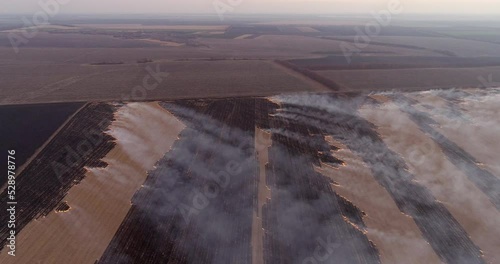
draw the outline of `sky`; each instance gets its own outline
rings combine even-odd
[[[214,4],[230,8],[230,12],[235,14],[244,13],[260,13],[317,14],[361,13],[365,14],[386,9],[389,1],[400,1],[404,8],[404,13],[423,13],[460,14],[464,13],[471,14],[500,14],[500,0],[494,0],[224,0],[57,0],[66,4],[60,6],[60,13],[154,13],[158,14],[179,13],[201,13],[208,14],[217,12]],[[49,2],[54,0],[1,0],[0,13],[34,13],[42,9],[38,2]]]

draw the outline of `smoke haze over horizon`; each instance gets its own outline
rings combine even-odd
[[[399,1],[404,8],[403,13],[410,14],[416,13],[425,14],[500,14],[500,2],[493,0],[463,0],[459,1],[447,0],[359,0],[355,1],[339,0],[185,0],[181,2],[172,0],[146,0],[140,1],[107,0],[103,1],[95,0],[58,0],[67,3],[61,6],[60,14],[69,13],[77,13],[100,14],[106,13],[163,14],[175,13],[192,14],[216,14],[214,4],[227,5],[231,2],[234,3],[232,13],[236,14],[263,13],[298,14],[325,14],[360,13],[367,14],[385,9],[391,1]],[[38,0],[31,0],[11,1],[3,0],[0,14],[27,13],[32,13],[41,9]],[[52,0],[43,0],[40,2],[49,2]]]

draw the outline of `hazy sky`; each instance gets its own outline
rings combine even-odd
[[[61,13],[215,13],[214,2],[218,1],[225,3],[242,1],[238,4],[231,13],[341,13],[345,12],[368,13],[385,9],[389,0],[272,0],[60,0],[69,2],[61,8]],[[400,0],[404,7],[404,13],[486,13],[490,14],[495,13],[500,14],[500,0]],[[38,4],[39,0],[1,0],[0,13],[33,13],[42,9]],[[52,0],[40,0],[44,2]]]

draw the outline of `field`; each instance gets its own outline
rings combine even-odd
[[[194,31],[218,31],[225,30],[228,26],[220,25],[154,25],[132,24],[83,24],[77,28],[93,28],[97,29],[126,30],[136,30],[140,29],[149,30],[177,30],[181,31],[185,30]]]
[[[499,89],[458,89],[427,92],[392,92],[353,95],[325,93],[287,94],[270,97],[182,100],[120,104],[114,103],[88,103],[65,124],[37,155],[38,162],[31,162],[17,177],[23,203],[18,239],[19,257],[23,262],[46,261],[61,263],[77,259],[80,263],[170,263],[299,263],[314,259],[317,246],[326,246],[324,258],[334,262],[363,263],[465,263],[487,263],[498,258],[499,230],[493,219],[499,219],[500,171],[492,156],[498,146],[488,143],[497,141],[500,125],[493,117],[498,110]],[[68,147],[82,158],[71,166],[65,163]],[[68,167],[60,176],[51,169],[51,160]],[[92,148],[82,148],[82,142],[98,142]],[[7,236],[6,229],[0,229],[3,244]],[[13,263],[3,253],[1,263]],[[78,249],[71,255],[66,254],[69,248]],[[97,239],[98,243],[83,243],[89,239]],[[41,245],[35,237],[47,239]],[[99,230],[90,236],[86,230]],[[484,131],[475,136],[471,131]]]
[[[222,51],[227,50],[229,55],[240,56],[261,56],[267,53],[270,58],[282,57],[286,54],[290,58],[318,57],[315,53],[321,52],[326,53],[338,53],[343,51],[340,47],[341,41],[318,38],[310,36],[282,35],[262,35],[252,39],[244,39],[230,40],[215,38],[200,40],[213,49]],[[374,52],[382,52],[394,54],[398,54],[419,55],[423,56],[432,54],[430,52],[400,48],[369,47],[364,50],[367,54]]]
[[[139,100],[150,100],[166,98],[172,99],[202,97],[215,97],[265,95],[287,92],[292,92],[325,89],[314,84],[286,72],[279,66],[272,62],[256,60],[225,60],[219,61],[200,60],[196,61],[170,61],[145,64],[137,64],[103,65],[99,66],[70,64],[66,66],[61,65],[33,66],[20,65],[16,66],[2,66],[5,70],[1,80],[6,87],[3,92],[2,104],[9,104],[68,101]],[[148,90],[136,88],[143,85],[143,79],[150,74],[148,67],[158,74],[157,79],[150,77],[149,83],[156,86]],[[24,71],[33,72],[30,79],[26,80],[26,75]]]
[[[495,79],[491,79],[493,82],[489,81],[491,77],[500,76],[500,67],[484,67],[480,68],[459,68],[415,69],[405,69],[397,70],[393,69],[359,70],[325,71],[318,71],[319,74],[336,82],[340,86],[346,87],[345,90],[358,91],[363,91],[370,90],[374,91],[387,90],[426,90],[431,89],[454,88],[491,87],[497,87],[499,86]]]
[[[60,16],[50,24],[36,28],[37,33],[14,51],[8,36],[25,32],[22,24],[13,17],[0,15],[0,104],[2,148],[18,148],[16,179],[16,258],[7,255],[10,231],[7,225],[0,225],[0,263],[80,263],[99,264],[214,263],[282,264],[329,263],[422,263],[471,264],[497,263],[500,258],[500,167],[497,160],[500,149],[500,55],[496,39],[499,23],[409,20],[396,19],[361,48],[357,31],[370,17],[324,16],[227,16],[224,21],[204,16],[183,17],[141,16]],[[4,178],[0,178],[0,223],[8,223],[10,216],[5,207],[11,199]],[[356,52],[347,55],[345,47],[355,47]]]
[[[402,56],[391,56],[375,55],[368,57],[353,57],[348,61],[342,56],[331,56],[323,58],[313,59],[307,59],[291,60],[290,62],[298,66],[306,68],[310,70],[315,70],[319,71],[326,70],[349,70],[382,69],[394,69],[417,68],[448,68],[452,67],[457,68],[485,67],[490,66],[500,66],[500,57],[476,58],[446,57]]]
[[[458,56],[469,57],[492,56],[500,56],[500,52],[498,49],[498,44],[475,40],[460,39],[441,37],[425,37],[403,36],[380,36],[372,38],[372,41],[376,42],[401,45],[411,45],[429,49],[446,50],[452,52]]]
[[[63,175],[44,174],[42,178],[45,182],[37,187],[25,187],[23,182],[18,183],[21,188],[26,188],[36,194],[24,196],[23,202],[27,203],[29,209],[38,206],[32,200],[34,195],[41,192],[45,195],[56,199],[57,207],[47,200],[39,202],[55,212],[42,217],[30,216],[29,220],[38,219],[24,228],[25,232],[17,238],[24,245],[18,254],[22,255],[22,262],[35,262],[40,260],[39,252],[47,250],[51,252],[47,259],[57,259],[56,263],[67,263],[73,261],[80,263],[92,263],[101,256],[126,215],[131,206],[130,199],[146,178],[146,171],[169,150],[183,126],[155,103],[129,104],[119,109],[115,114],[116,119],[109,128],[109,133],[116,141],[116,145],[100,154],[95,143],[107,136],[96,130],[90,137],[85,132],[93,126],[86,128],[80,133],[70,132],[71,127],[64,127],[60,134],[72,134],[77,137],[77,143],[91,144],[91,155],[102,157],[101,162],[103,167],[99,168],[87,161],[84,170],[69,172]],[[71,192],[66,194],[63,189],[73,175],[86,179],[72,187]],[[130,136],[153,139],[139,148],[132,142],[126,139]],[[106,121],[107,117],[99,116],[100,109],[88,106],[82,110]],[[69,225],[82,225],[87,227],[68,233],[60,228]],[[68,147],[82,156],[82,147],[69,143]],[[96,243],[87,243],[89,238],[88,228],[94,229],[92,237]],[[53,141],[65,145],[69,142],[57,136]],[[41,159],[49,168],[54,156],[49,156],[47,160]],[[60,166],[79,167],[67,163],[62,158]],[[73,254],[66,254],[69,248],[81,248]],[[41,175],[28,170],[25,174],[34,177]],[[44,239],[42,246],[38,240],[30,239],[34,236]],[[60,190],[64,196],[58,196],[53,189]],[[62,212],[57,208],[66,205],[67,210]],[[65,241],[65,247],[56,246],[61,241]],[[69,156],[72,154],[62,149],[63,155]],[[77,121],[84,121],[80,116],[76,116]],[[43,166],[36,168],[46,172]],[[27,249],[39,248],[40,251]],[[58,185],[57,178],[63,186]]]
[[[17,149],[16,158],[16,165],[21,166],[31,157],[35,154],[36,150],[42,147],[43,143],[47,141],[65,121],[80,108],[84,104],[78,103],[65,103],[61,104],[53,104],[9,106],[0,106],[0,123],[10,125],[5,125],[0,128],[0,134],[3,138],[0,149]],[[0,178],[0,187],[2,189],[7,180],[7,176],[3,174]],[[7,161],[2,161],[1,165],[7,168]],[[12,129],[13,126],[17,129]]]
[[[331,85],[323,85],[329,80],[317,81],[325,76],[341,87],[332,90],[349,91],[389,90],[398,88],[411,89],[429,89],[451,87],[481,87],[485,85],[477,80],[482,77],[489,79],[489,74],[496,75],[500,61],[499,44],[486,39],[472,39],[456,34],[481,29],[480,35],[495,35],[498,28],[471,23],[470,27],[444,21],[436,22],[436,26],[416,21],[396,21],[393,25],[383,28],[378,35],[370,36],[370,42],[350,56],[346,56],[346,47],[355,48],[360,37],[356,28],[362,27],[368,18],[318,18],[314,20],[305,17],[286,25],[287,17],[265,18],[260,19],[250,16],[241,20],[232,17],[224,22],[201,17],[196,19],[136,18],[68,18],[57,20],[55,24],[39,27],[35,37],[22,44],[17,53],[12,49],[8,35],[14,33],[21,34],[23,30],[16,21],[7,19],[11,27],[0,34],[0,79],[2,83],[0,104],[117,100],[128,99],[147,73],[145,67],[160,67],[171,75],[154,90],[135,97],[141,100],[168,100],[184,98],[202,98],[232,96],[264,96],[288,92],[328,90]],[[280,67],[274,61],[286,61],[292,63],[294,67]],[[384,69],[393,69],[397,78],[385,78],[392,75]]]

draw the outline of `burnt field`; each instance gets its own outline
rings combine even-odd
[[[0,106],[0,122],[2,125],[0,129],[0,136],[2,140],[0,143],[0,148],[3,152],[12,149],[16,151],[16,163],[17,167],[21,167],[35,152],[39,148],[43,145],[56,130],[74,113],[84,104],[80,103],[64,103],[62,104],[25,105],[13,106]],[[4,185],[7,179],[6,175],[2,175],[0,179],[0,186]],[[2,160],[1,166],[7,167],[6,161]]]
[[[176,104],[163,104],[187,125],[170,151],[157,163],[156,167],[149,175],[142,188],[132,198],[132,207],[106,251],[98,263],[115,263],[117,259],[126,263],[251,263],[251,239],[253,198],[256,194],[253,188],[258,166],[254,156],[254,135],[255,121],[254,100],[219,101],[188,101]]]
[[[143,187],[134,196],[131,209],[99,263],[112,263],[117,259],[126,263],[229,263],[263,263],[251,255],[252,243],[252,215],[254,210],[260,210],[255,203],[259,195],[256,186],[259,165],[255,156],[254,131],[256,126],[268,129],[284,124],[285,120],[270,120],[267,113],[278,106],[263,99],[234,99],[213,101],[188,101],[163,105],[189,126],[182,133],[170,152],[156,164],[156,170],[151,171]],[[338,196],[329,186],[331,181],[314,171],[313,165],[323,161],[336,166],[343,162],[328,154],[331,148],[321,137],[318,130],[294,124],[286,128],[293,136],[301,132],[315,140],[298,141],[292,136],[273,135],[273,148],[269,149],[269,163],[266,167],[266,181],[273,195],[262,209],[263,213],[259,218],[265,230],[264,246],[255,250],[263,252],[265,263],[300,263],[311,256],[317,245],[316,239],[324,236],[335,248],[331,259],[353,263],[380,263],[376,248],[362,233],[362,212],[348,201]],[[307,227],[300,232],[290,232],[301,226]],[[289,211],[296,204],[306,206]],[[296,163],[296,168],[287,165]],[[343,217],[351,219],[347,223]]]
[[[30,222],[45,216],[52,212],[55,208],[60,206],[62,200],[73,185],[77,184],[83,179],[85,171],[84,167],[101,167],[107,165],[100,160],[114,145],[110,137],[102,133],[112,120],[113,107],[106,104],[88,104],[82,109],[70,120],[61,129],[54,137],[33,159],[16,178],[17,195],[19,204],[19,214],[17,220],[17,231],[21,230]],[[0,242],[3,247],[7,241],[8,233],[7,226],[2,226],[0,230]],[[5,205],[8,199],[7,190],[3,190],[0,195],[0,199]],[[2,221],[7,222],[9,216],[5,214],[0,214]]]
[[[485,143],[485,138],[494,143],[500,126],[492,117],[498,109],[498,89],[469,89],[430,92],[363,94],[288,94],[265,98],[229,98],[119,104],[86,104],[57,134],[18,177],[19,197],[23,202],[19,217],[19,247],[36,244],[35,234],[48,234],[42,249],[21,254],[20,259],[28,261],[57,257],[67,260],[71,245],[66,249],[51,239],[73,245],[75,240],[101,238],[100,233],[91,234],[81,231],[95,228],[107,234],[102,242],[82,245],[74,254],[80,263],[312,263],[318,262],[377,263],[488,263],[498,257],[498,226],[499,169],[493,161],[499,144]],[[113,202],[123,208],[114,217],[102,209],[113,207]],[[134,180],[126,171],[132,169],[136,173],[148,173]],[[48,236],[57,227],[54,223],[64,224],[66,228],[58,230],[55,236]],[[85,148],[80,142],[99,142],[95,147]],[[106,192],[102,186],[118,188],[122,191]],[[457,125],[464,133],[457,135],[452,131]],[[91,138],[84,132],[89,129],[93,131]],[[100,198],[99,202],[79,200]],[[69,167],[67,159],[76,162]],[[478,135],[465,133],[474,130]],[[1,228],[3,238],[7,232]]]

